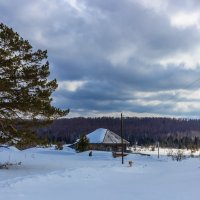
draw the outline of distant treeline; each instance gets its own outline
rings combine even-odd
[[[154,145],[158,140],[161,146],[166,147],[189,148],[196,148],[200,146],[200,119],[192,119],[158,118],[143,118],[129,117],[124,119],[124,138],[127,139],[133,146],[136,142],[139,145]],[[103,117],[101,118],[82,118],[60,119],[53,122],[53,124],[48,127],[38,129],[39,136],[43,138],[47,138],[49,142],[53,143],[58,142],[73,143],[78,139],[81,134],[87,134],[93,131],[98,128],[106,128],[120,135],[120,118]]]

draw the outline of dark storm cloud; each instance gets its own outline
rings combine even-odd
[[[55,105],[62,108],[70,108],[73,110],[83,110],[87,113],[91,111],[104,112],[112,112],[127,111],[136,112],[155,113],[167,115],[187,116],[196,116],[196,107],[191,109],[179,110],[178,103],[183,101],[192,103],[194,99],[189,100],[185,97],[181,97],[181,93],[180,89],[187,89],[188,92],[192,89],[198,89],[198,84],[190,84],[200,77],[200,68],[197,63],[188,66],[185,60],[200,48],[200,36],[198,27],[192,26],[181,28],[172,25],[170,20],[177,12],[191,12],[200,10],[199,1],[166,1],[168,6],[158,7],[154,0],[151,5],[144,1],[128,0],[124,1],[118,0],[112,0],[108,1],[100,0],[88,1],[90,0],[72,1],[62,0],[52,1],[42,0],[30,1],[20,0],[14,1],[9,0],[0,2],[0,16],[3,22],[12,27],[24,37],[30,41],[32,45],[36,48],[48,49],[48,53],[51,66],[51,78],[56,77],[60,84],[66,81],[84,81],[84,84],[71,91],[63,86],[54,93]],[[176,61],[176,55],[180,62],[167,61],[175,56]]]

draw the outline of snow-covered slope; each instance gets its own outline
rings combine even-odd
[[[90,143],[102,143],[106,134],[107,130],[108,129],[100,128],[88,134],[87,137],[89,139]]]
[[[200,158],[193,158],[187,159],[180,162],[172,161],[169,157],[163,156],[158,160],[156,156],[143,156],[131,154],[125,157],[125,164],[121,166],[121,158],[113,158],[111,152],[100,152],[94,151],[92,157],[88,157],[88,152],[80,153],[75,153],[72,149],[65,147],[63,151],[57,151],[52,148],[42,149],[44,148],[34,148],[22,151],[17,151],[14,149],[0,148],[0,162],[7,159],[8,161],[15,162],[22,161],[22,166],[14,166],[9,169],[0,170],[0,200],[41,200],[70,199],[77,200],[81,199],[94,200],[150,200],[195,200],[199,197],[200,173]],[[129,159],[133,161],[133,166],[129,168],[128,163]]]
[[[92,132],[87,135],[88,140],[89,138],[90,143],[105,143],[109,144],[114,143],[120,143],[121,145],[121,137],[113,132],[107,129],[101,128],[99,128]],[[124,140],[123,139],[124,143],[129,143],[128,141]]]

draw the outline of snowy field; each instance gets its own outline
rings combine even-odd
[[[22,165],[14,165],[7,169],[0,169],[0,200],[46,200],[67,199],[76,200],[80,199],[85,200],[165,200],[189,200],[198,199],[199,195],[200,175],[200,157],[188,158],[180,162],[174,161],[170,158],[166,156],[166,150],[161,150],[162,154],[159,160],[154,151],[152,156],[144,156],[133,154],[129,154],[125,159],[124,165],[121,164],[121,158],[113,158],[111,152],[93,152],[93,156],[89,157],[87,152],[77,154],[72,149],[65,147],[63,151],[54,150],[54,148],[34,148],[22,151],[12,148],[0,148],[0,162],[10,162],[15,163],[22,162]],[[128,163],[129,159],[133,161],[133,166],[129,168]]]

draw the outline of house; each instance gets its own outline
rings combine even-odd
[[[95,150],[112,151],[119,151],[121,148],[122,147],[121,142],[121,137],[115,133],[107,129],[101,128],[99,128],[92,132],[87,135],[86,135],[89,140],[89,149],[91,150]],[[127,140],[123,139],[123,147],[125,151],[126,149],[126,148],[129,144],[129,142]]]

